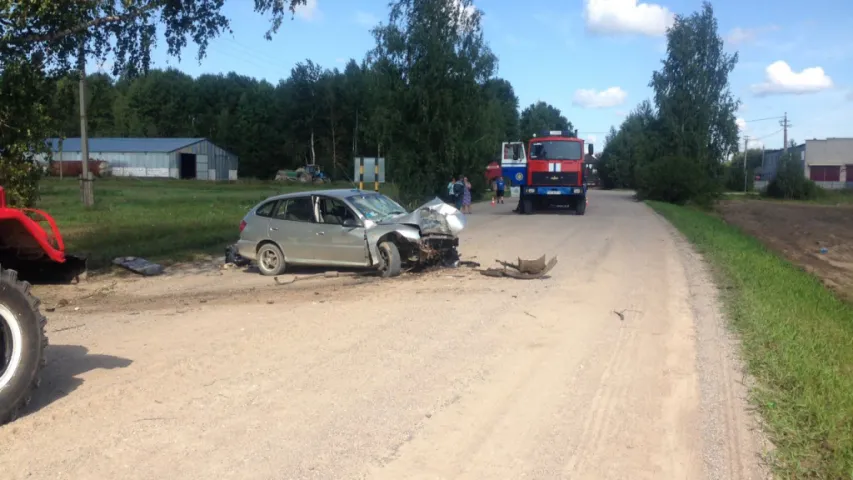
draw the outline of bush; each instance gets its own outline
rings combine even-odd
[[[718,179],[706,173],[699,162],[675,155],[664,155],[653,159],[637,167],[636,171],[637,179],[637,193],[639,198],[645,200],[656,200],[679,205],[691,203],[703,206],[709,206],[721,195],[721,184]]]
[[[774,179],[770,181],[764,193],[768,197],[780,199],[811,200],[821,196],[823,190],[814,182],[804,176],[803,165],[790,154],[780,158],[780,164],[776,175]]]

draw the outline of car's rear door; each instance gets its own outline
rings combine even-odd
[[[315,257],[316,239],[320,230],[315,218],[311,195],[305,194],[280,200],[270,221],[270,238],[276,242],[282,249],[288,263],[314,263]]]

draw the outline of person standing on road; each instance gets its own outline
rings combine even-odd
[[[467,178],[468,177],[463,177],[463,184],[464,188],[462,206],[463,204],[463,213],[471,214],[471,206],[472,200],[471,189],[471,185]]]
[[[463,181],[463,177],[460,176],[453,184],[453,191],[454,205],[458,210],[463,211],[463,198],[465,189]]]
[[[449,184],[447,186],[448,203],[456,205],[456,200],[454,191],[454,187],[456,183],[456,177],[451,177]]]
[[[505,183],[501,175],[500,177],[497,178],[495,183],[496,197],[496,203],[504,204]]]

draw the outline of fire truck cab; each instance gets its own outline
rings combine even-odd
[[[567,206],[581,216],[585,213],[587,188],[584,165],[584,140],[577,138],[569,131],[545,131],[535,135],[530,141],[527,149],[526,174],[521,186],[518,213],[530,214],[537,210],[545,209],[554,206]],[[588,155],[593,155],[593,145],[588,143]]]

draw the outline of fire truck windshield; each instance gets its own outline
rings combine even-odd
[[[578,160],[582,159],[582,143],[575,141],[564,141],[553,140],[549,141],[533,142],[531,145],[530,159],[541,160]]]

